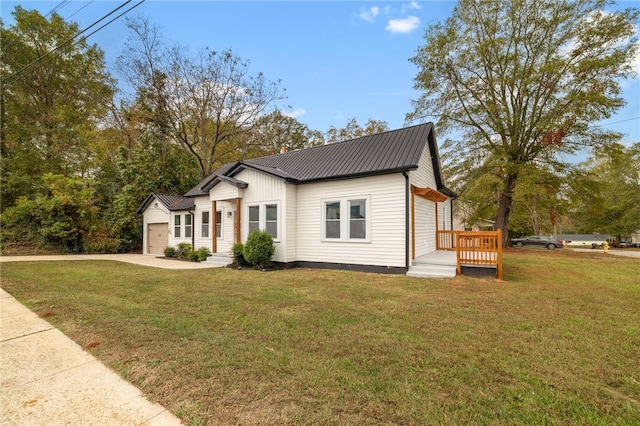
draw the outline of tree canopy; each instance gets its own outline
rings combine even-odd
[[[618,139],[619,135],[593,125],[597,121],[610,117],[613,112],[624,104],[621,94],[621,80],[634,75],[631,64],[638,48],[638,41],[634,36],[638,19],[638,10],[605,10],[610,3],[603,0],[499,0],[488,2],[461,0],[445,23],[430,25],[425,34],[425,43],[411,60],[419,68],[414,87],[422,93],[413,103],[414,111],[407,115],[407,121],[437,120],[439,131],[453,136],[444,147],[451,161],[460,163],[459,170],[480,170],[488,160],[500,168],[500,185],[498,189],[495,228],[503,230],[504,244],[509,242],[508,228],[514,193],[522,169],[530,163],[553,167],[557,165],[560,153],[572,153],[583,147],[605,145]]]
[[[14,11],[15,24],[7,28],[2,24],[0,38],[2,80],[0,91],[2,105],[0,121],[1,151],[3,160],[2,173],[2,203],[10,205],[20,195],[35,195],[47,187],[41,183],[41,176],[47,173],[66,175],[87,175],[95,165],[92,161],[92,148],[98,124],[104,119],[110,105],[114,89],[114,82],[106,70],[102,51],[96,45],[90,46],[83,38],[74,43],[63,43],[78,34],[78,25],[68,23],[55,13],[48,20],[35,11],[26,10],[18,6]],[[54,47],[58,48],[55,54],[50,54]]]

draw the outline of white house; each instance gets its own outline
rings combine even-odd
[[[437,145],[433,125],[429,123],[317,147],[267,156],[224,165],[183,196],[151,194],[138,211],[144,218],[143,254],[161,255],[166,246],[175,246],[181,242],[193,243],[195,248],[207,247],[214,253],[229,255],[233,242],[244,242],[250,231],[257,228],[266,230],[273,236],[276,247],[274,261],[296,266],[403,273],[407,271],[413,259],[436,250],[436,230],[451,230],[453,192],[445,187],[441,174]]]

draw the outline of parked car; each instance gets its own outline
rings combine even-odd
[[[511,239],[512,244],[517,247],[530,246],[538,246],[545,247],[550,250],[564,247],[563,241],[555,238],[537,235],[521,238]]]
[[[640,248],[640,242],[636,242],[638,243],[632,243],[628,245],[628,247],[635,248]]]

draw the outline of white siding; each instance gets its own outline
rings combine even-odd
[[[223,182],[219,183],[210,190],[210,200],[223,200],[234,199],[242,196],[242,190],[230,184]]]
[[[428,145],[426,145],[419,162],[418,170],[409,171],[410,183],[416,186],[423,188],[427,187],[437,189],[436,184],[434,170]]]
[[[148,245],[147,241],[148,223],[165,223],[169,224],[170,218],[169,212],[164,207],[161,203],[156,200],[154,200],[147,209],[143,212],[143,254],[148,254]],[[157,202],[158,204],[158,208],[154,208],[153,205]]]
[[[401,173],[397,174],[327,182],[299,185],[297,189],[297,260],[301,261],[400,267],[405,267],[405,179]],[[322,241],[323,225],[323,199],[345,197],[355,199],[368,196],[370,201],[371,233],[370,242]]]
[[[416,235],[415,244],[415,256],[418,257],[435,250],[436,247],[435,213],[435,203],[418,196],[414,196],[415,228]]]
[[[291,184],[287,184],[285,187],[285,193],[283,213],[283,239],[286,243],[286,262],[293,262],[297,260],[297,192],[298,186]]]
[[[284,262],[288,261],[287,251],[288,235],[286,225],[287,200],[286,199],[287,190],[284,181],[269,175],[249,169],[245,169],[236,176],[236,178],[247,183],[249,186],[242,191],[241,234],[243,243],[245,242],[248,234],[248,206],[259,203],[278,204],[278,237],[275,243],[276,251],[273,260],[279,262]]]

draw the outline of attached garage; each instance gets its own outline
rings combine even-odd
[[[146,253],[156,255],[164,255],[164,250],[168,245],[168,223],[149,223],[147,229],[147,248]]]

